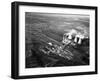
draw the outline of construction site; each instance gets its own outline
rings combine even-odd
[[[70,15],[73,17],[67,16],[65,16],[65,17],[53,14],[51,15],[38,13],[28,13],[27,11],[26,15],[25,26],[25,42],[26,48],[25,52],[26,58],[26,68],[44,67],[52,67],[69,66],[87,65],[89,65],[89,31],[88,33],[89,27],[89,17],[87,16],[85,17],[81,16],[77,17],[78,16]],[[76,18],[78,19],[76,21],[75,17]]]

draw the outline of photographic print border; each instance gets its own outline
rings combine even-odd
[[[12,8],[11,6],[12,10],[11,15],[12,15],[11,17],[12,23],[11,21],[12,25],[12,26],[11,30],[12,29],[11,33],[12,31],[11,36],[12,34],[11,45],[12,49],[11,50],[12,54],[11,55],[11,77],[14,79],[18,79],[33,78],[37,78],[48,77],[52,77],[65,76],[80,75],[95,74],[97,74],[97,48],[98,50],[97,45],[97,23],[98,25],[97,20],[97,7],[95,6],[88,6],[72,5],[66,5],[62,4],[64,5],[58,4],[53,4],[43,3],[39,3],[23,2],[12,2]],[[19,73],[19,6],[22,6],[20,5],[29,6],[37,6],[46,7],[50,7],[54,8],[52,7],[59,8],[67,8],[82,9],[86,9],[95,10],[95,71],[83,72],[67,73],[51,74],[34,75],[30,75],[20,76]]]

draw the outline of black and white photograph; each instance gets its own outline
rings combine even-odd
[[[89,65],[89,59],[90,61],[89,52],[89,38],[90,40],[89,34],[89,30],[90,26],[89,21],[90,23],[90,19],[89,15],[75,14],[64,14],[54,13],[56,14],[50,13],[39,13],[29,12],[25,12],[25,49],[25,53],[26,59],[25,57],[26,64],[26,68],[46,67],[51,67],[68,66],[76,66],[85,65]]]
[[[70,5],[52,4],[45,3],[17,2],[13,2],[12,5],[12,58],[11,62],[12,66],[11,73],[11,77],[15,79],[34,78],[48,77],[63,76],[81,75],[92,74],[97,74],[97,7],[93,6]]]

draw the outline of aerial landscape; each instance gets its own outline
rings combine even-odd
[[[25,67],[27,68],[31,68],[48,67],[55,67],[72,66],[89,65],[89,38],[90,40],[89,33],[89,24],[90,18],[89,20],[89,15],[77,14],[70,14],[52,13],[45,13],[29,12],[25,12]]]

